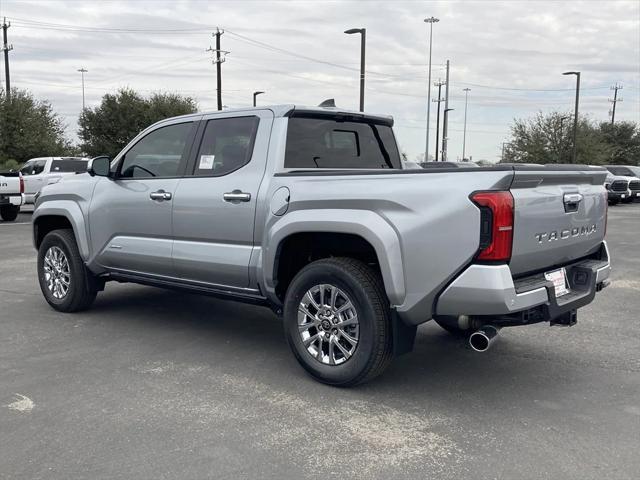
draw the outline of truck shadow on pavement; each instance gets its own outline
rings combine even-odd
[[[262,379],[271,378],[275,383],[285,385],[292,376],[307,388],[329,388],[316,383],[298,366],[285,340],[280,319],[268,309],[214,298],[129,284],[108,287],[98,298],[92,310],[82,314],[86,321],[122,335],[132,336],[142,351],[152,351],[155,359],[164,352],[170,352],[171,360],[178,356],[183,361],[225,368],[228,373],[249,376],[260,375]],[[521,351],[522,345],[509,345],[509,339],[500,339],[488,353],[480,354],[472,351],[463,340],[452,337],[432,322],[419,327],[413,352],[395,359],[385,373],[370,383],[354,389],[363,392],[409,390],[416,392],[428,391],[429,397],[449,401],[467,395],[487,395],[494,398],[521,386],[531,389],[533,384],[545,394],[566,388],[567,383],[574,381],[577,368],[568,358],[558,362],[559,352],[555,352],[553,360],[541,357],[534,344]],[[218,360],[221,355],[227,359],[222,367]]]

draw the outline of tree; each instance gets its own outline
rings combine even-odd
[[[573,114],[555,112],[545,115],[540,111],[536,116],[530,119],[516,119],[511,129],[512,140],[505,146],[504,162],[531,163],[571,163],[572,159],[573,139]],[[600,128],[596,126],[586,117],[579,117],[577,137],[577,163],[592,164],[604,164],[609,163],[611,158],[612,146],[606,142]]]
[[[54,156],[65,155],[71,146],[64,135],[65,126],[62,120],[53,110],[49,102],[37,100],[27,90],[12,88],[10,101],[6,96],[4,90],[0,90],[0,166],[4,169],[14,168],[18,164],[36,156]]]
[[[604,122],[600,124],[599,129],[604,142],[610,147],[610,164],[640,165],[640,130],[636,124],[632,122],[620,122],[612,125],[608,122]]]
[[[174,116],[197,112],[197,103],[193,98],[172,94],[157,93],[148,98],[144,98],[131,89],[122,89],[116,94],[104,94],[100,105],[94,109],[86,108],[79,120],[79,136],[82,141],[82,150],[90,156],[106,155],[113,157],[133,138],[144,128],[160,120]]]

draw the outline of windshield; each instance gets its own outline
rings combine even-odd
[[[634,174],[630,167],[622,166],[606,166],[607,170],[608,170],[615,175],[624,176],[635,176],[638,174]]]

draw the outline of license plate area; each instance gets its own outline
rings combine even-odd
[[[567,279],[566,270],[565,268],[561,268],[549,272],[545,272],[545,276],[546,280],[551,281],[554,286],[556,299],[571,292],[568,287]]]

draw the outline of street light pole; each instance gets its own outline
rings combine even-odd
[[[429,42],[429,51],[428,74],[428,88],[427,109],[426,136],[425,161],[428,161],[429,149],[429,139],[430,117],[431,93],[431,74],[432,52],[432,42],[433,24],[439,22],[438,18],[432,16],[432,17],[424,19],[424,22],[428,23],[430,27]]]
[[[572,71],[568,72],[564,72],[563,75],[576,75],[576,91],[575,102],[574,121],[573,140],[572,163],[576,163],[577,159],[577,139],[578,117],[579,100],[580,80],[580,72]]]
[[[435,158],[435,162],[438,162],[439,157],[438,146],[439,136],[440,114],[440,105],[442,101],[444,101],[441,97],[441,89],[444,82],[440,81],[433,84],[438,87],[438,98],[433,100],[433,101],[438,103],[437,115],[436,138]]]
[[[364,99],[365,77],[365,58],[366,36],[366,28],[355,28],[344,31],[345,34],[352,34],[361,33],[361,41],[360,64],[360,92],[359,107],[359,111],[364,112]]]
[[[464,119],[463,140],[463,153],[462,158],[463,162],[466,161],[466,155],[465,157],[466,149],[466,139],[467,117],[468,96],[468,92],[472,89],[468,88],[463,89],[464,92],[465,90],[465,108]]]
[[[257,91],[253,93],[253,107],[256,107],[256,97],[261,94],[263,94],[266,92],[262,91]]]
[[[82,68],[77,70],[77,71],[81,73],[82,83],[82,110],[84,113],[85,107],[85,89],[84,78],[84,74],[88,72],[83,66]]]

